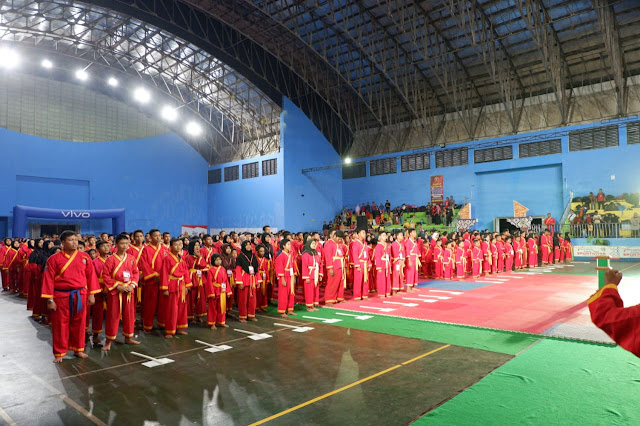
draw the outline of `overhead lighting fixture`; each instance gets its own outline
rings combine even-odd
[[[43,59],[41,63],[41,65],[43,68],[50,69],[53,67],[53,63],[49,60],[47,59]]]
[[[344,159],[344,163],[346,164],[350,164],[352,163],[352,159],[349,157],[348,157]]]
[[[144,88],[140,87],[134,90],[134,99],[139,102],[142,103],[148,103],[151,99],[151,95],[149,91]]]
[[[446,146],[446,144],[445,143],[441,143],[439,144],[440,148],[444,149]]]
[[[0,67],[10,69],[15,68],[21,63],[21,59],[18,53],[13,49],[8,48],[0,49]]]
[[[192,136],[198,136],[202,133],[202,129],[200,125],[193,121],[192,121],[187,124],[186,128],[186,132]]]
[[[162,118],[168,121],[175,121],[177,117],[177,111],[176,109],[172,107],[167,105],[162,108],[161,113]]]
[[[107,82],[108,82],[108,85],[113,87],[117,87],[119,83],[117,79],[113,77],[110,77]]]
[[[76,71],[75,75],[79,80],[84,81],[88,80],[89,76],[89,74],[83,69],[81,69]]]

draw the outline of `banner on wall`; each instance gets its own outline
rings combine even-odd
[[[430,177],[430,181],[431,199],[431,203],[435,203],[442,204],[444,200],[443,179],[443,175],[435,175]]]
[[[206,233],[207,231],[207,226],[205,225],[182,225],[182,234],[186,234],[190,236],[196,236],[200,234],[201,233]]]
[[[210,228],[210,235],[218,235],[221,231],[225,231],[227,234],[231,232],[241,233],[248,232],[254,234],[262,234],[262,227],[256,228],[251,228],[247,227],[243,228],[237,227],[232,227],[228,228]],[[279,231],[279,229],[275,227],[271,227],[271,234],[275,233]]]
[[[607,246],[573,246],[573,253],[574,257],[589,257],[608,256],[613,258],[630,259],[640,258],[640,247]]]

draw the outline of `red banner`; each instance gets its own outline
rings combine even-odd
[[[444,199],[443,180],[443,175],[435,175],[431,177],[430,185],[431,195],[431,203],[442,204]]]

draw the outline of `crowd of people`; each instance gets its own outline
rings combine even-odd
[[[461,207],[456,205],[453,196],[445,198],[442,203],[429,203],[423,206],[412,205],[404,203],[392,209],[389,199],[384,203],[377,204],[374,202],[369,202],[358,204],[353,208],[343,207],[342,211],[336,215],[332,221],[323,223],[323,230],[326,231],[334,229],[343,231],[350,230],[354,230],[357,226],[357,217],[367,217],[367,223],[371,226],[380,225],[384,226],[401,225],[405,223],[404,215],[419,212],[424,212],[427,219],[427,224],[443,225],[447,226],[452,224],[455,213],[455,208]]]
[[[311,311],[345,301],[347,293],[356,301],[373,297],[389,297],[399,292],[413,291],[421,277],[449,280],[457,280],[526,269],[557,262],[568,262],[572,256],[570,238],[546,230],[541,234],[522,232],[489,232],[439,233],[434,230],[427,235],[412,229],[373,233],[360,228],[350,233],[332,229],[326,234],[282,231],[272,234],[269,225],[260,234],[242,233],[172,237],[170,233],[153,229],[146,233],[141,230],[115,235],[79,235],[71,231],[49,237],[34,239],[5,238],[0,246],[0,261],[3,290],[24,296],[33,318],[52,327],[54,362],[60,362],[69,350],[81,358],[85,357],[85,334],[106,351],[110,350],[121,324],[125,343],[140,344],[134,337],[136,321],[146,334],[157,328],[169,339],[176,334],[186,335],[189,325],[202,323],[214,330],[226,326],[227,315],[241,322],[257,321],[256,311],[265,311],[270,303],[277,304],[277,312],[284,317],[295,314],[296,296]]]

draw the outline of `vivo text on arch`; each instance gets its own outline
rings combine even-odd
[[[68,218],[90,218],[91,216],[89,212],[78,212],[70,210],[68,211],[61,211],[63,217]]]

